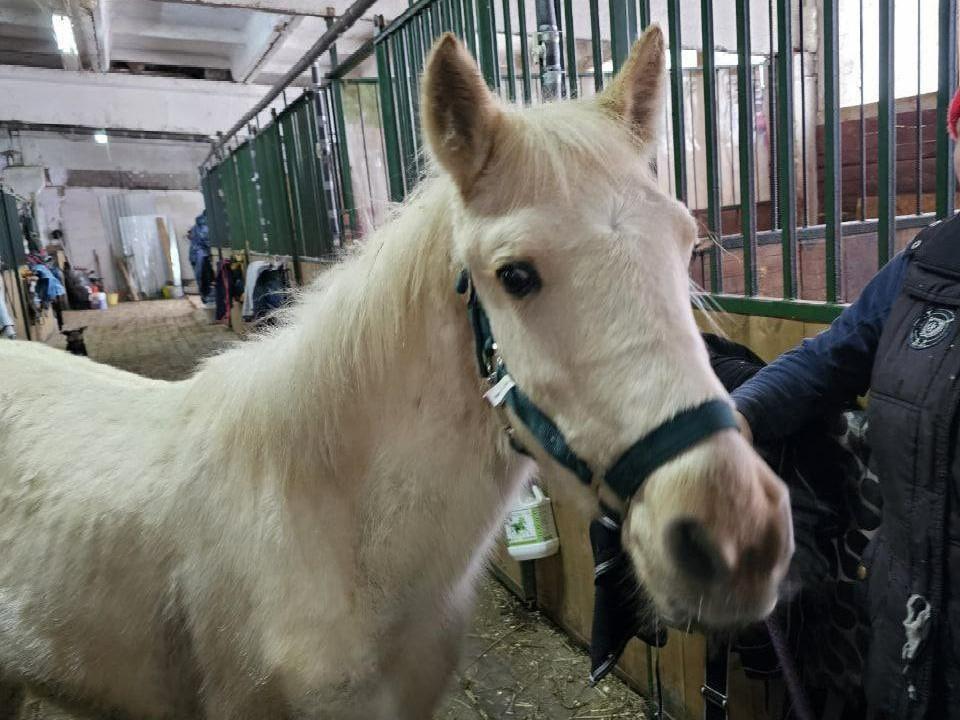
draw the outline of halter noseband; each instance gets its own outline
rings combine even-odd
[[[468,294],[467,308],[475,339],[476,358],[481,376],[490,386],[484,397],[495,407],[506,405],[534,437],[548,454],[585,484],[590,485],[595,475],[588,464],[574,452],[557,426],[516,384],[508,372],[493,336],[489,320],[467,270],[462,270],[456,286],[458,294]],[[651,474],[667,462],[707,437],[720,431],[738,427],[729,404],[718,398],[679,412],[630,446],[605,473],[604,482],[625,502],[629,501]],[[512,429],[508,427],[512,446],[521,453],[526,451],[512,437]]]

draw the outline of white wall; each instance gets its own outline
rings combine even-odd
[[[158,214],[169,216],[179,242],[183,280],[192,279],[194,274],[189,266],[186,234],[203,208],[202,194],[194,189],[198,183],[197,168],[206,155],[207,148],[204,144],[154,140],[114,139],[106,144],[96,144],[90,136],[53,133],[23,132],[13,138],[0,136],[0,150],[18,150],[24,165],[43,168],[45,185],[36,196],[34,204],[38,229],[43,243],[49,243],[53,230],[60,230],[72,261],[79,266],[94,269],[94,249],[99,254],[102,271],[109,289],[116,290],[122,286],[110,259],[108,235],[101,214],[101,198],[122,193],[141,199],[148,198]],[[161,187],[169,179],[171,189],[148,190],[106,186],[113,177],[124,182],[150,181],[149,187]],[[18,168],[0,169],[0,179],[19,172]],[[102,182],[80,186],[77,181],[91,178]]]
[[[108,232],[104,224],[101,209],[101,199],[109,195],[124,194],[152,201],[158,214],[170,218],[180,248],[181,268],[183,280],[192,279],[194,274],[189,265],[188,254],[189,245],[186,236],[196,217],[203,209],[203,199],[201,193],[194,191],[125,191],[108,188],[56,188],[49,187],[41,191],[38,203],[52,214],[55,207],[63,229],[65,246],[70,259],[76,266],[91,269],[96,268],[94,252],[98,253],[106,287],[110,292],[124,289],[123,283],[111,261]]]

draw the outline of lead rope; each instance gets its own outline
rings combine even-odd
[[[811,710],[806,694],[803,689],[785,639],[779,626],[771,616],[765,623],[782,670],[788,694],[798,720],[814,720],[814,716]]]

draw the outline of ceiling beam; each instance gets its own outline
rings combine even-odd
[[[320,16],[325,17],[333,11],[323,5],[321,0],[155,0],[153,1],[175,2],[188,5],[227,8],[234,8],[291,15]]]
[[[0,120],[0,130],[52,133],[71,136],[91,136],[104,132],[104,128],[69,124],[39,123]],[[140,139],[163,140],[194,143],[209,144],[210,140],[209,136],[199,134],[175,132],[168,132],[148,130],[136,130],[112,127],[109,131],[110,137],[120,137],[130,139]]]
[[[225,70],[230,69],[230,63],[227,58],[208,54],[145,50],[118,46],[112,48],[112,60],[117,61],[176,67],[193,67]]]
[[[64,124],[110,129],[114,128],[196,134],[210,136],[240,118],[263,97],[266,88],[230,82],[111,73],[67,73],[55,70],[0,65],[0,119],[25,123]]]
[[[233,44],[242,44],[246,39],[246,35],[243,31],[221,28],[141,22],[127,18],[118,19],[112,21],[111,29],[112,35],[126,35],[164,39],[204,42],[211,42]]]
[[[35,11],[26,11],[0,7],[0,24],[5,24],[41,28],[50,28],[50,13],[46,13],[39,10],[39,8]]]
[[[19,51],[7,48],[5,44],[2,50],[0,48],[0,65],[18,65],[51,69],[59,69],[62,67],[59,54],[58,52],[49,53],[28,51]]]

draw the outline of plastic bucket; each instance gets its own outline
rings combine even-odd
[[[119,304],[119,297],[118,293],[108,293],[107,298],[108,306],[115,306]]]
[[[519,561],[533,560],[550,556],[558,551],[559,543],[550,499],[544,495],[538,485],[533,484],[528,493],[521,497],[508,515],[505,525],[507,549],[511,557]]]

